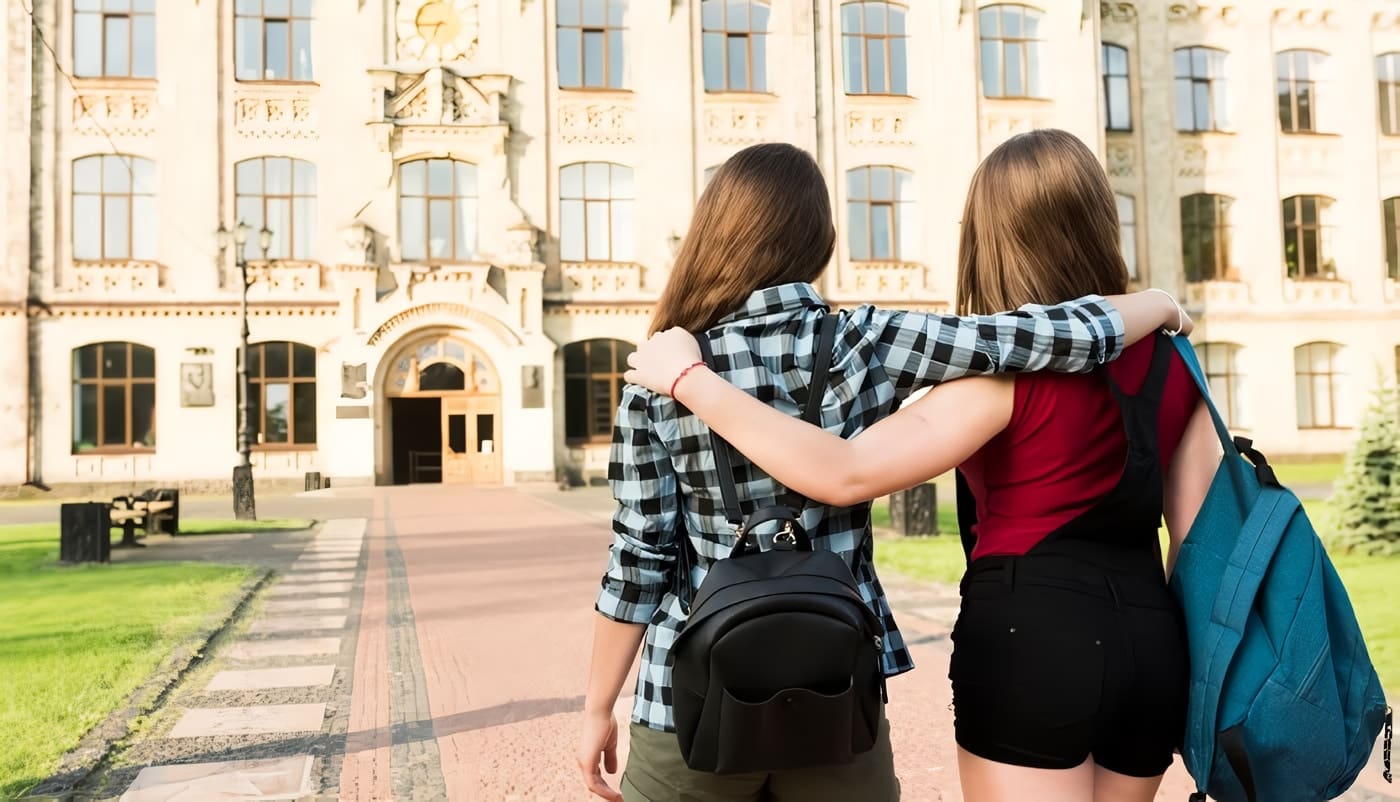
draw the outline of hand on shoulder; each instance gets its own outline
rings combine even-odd
[[[686,369],[702,361],[699,347],[694,335],[682,328],[676,327],[653,335],[626,358],[629,368],[623,379],[629,383],[639,385],[659,394],[669,395],[676,380]]]

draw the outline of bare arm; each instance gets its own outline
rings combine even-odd
[[[1013,407],[1013,380],[1007,377],[966,379],[938,386],[923,397],[848,441],[764,404],[705,368],[696,368],[677,385],[678,400],[766,472],[787,487],[820,502],[838,506],[847,506],[909,487],[951,470],[1008,425]]]
[[[1206,496],[1220,463],[1222,452],[1206,401],[1202,399],[1198,404],[1184,432],[1166,477],[1164,514],[1170,538],[1170,543],[1166,564],[1167,576],[1171,575],[1182,543],[1185,539]]]
[[[1182,334],[1189,334],[1193,328],[1193,323],[1175,301],[1159,292],[1140,291],[1130,294],[1109,296],[1106,300],[1117,309],[1123,320],[1125,345],[1131,345],[1163,328],[1175,330],[1180,322]]]

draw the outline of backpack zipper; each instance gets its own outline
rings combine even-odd
[[[1393,729],[1393,709],[1387,705],[1384,726],[1383,755],[1383,777],[1387,783],[1393,783],[1391,757]]]

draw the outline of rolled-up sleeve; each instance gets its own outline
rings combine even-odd
[[[852,323],[869,337],[883,367],[901,397],[917,389],[967,376],[1018,371],[1047,370],[1078,374],[1117,357],[1123,348],[1125,329],[1120,313],[1101,296],[1089,296],[1054,306],[1028,305],[1014,312],[977,316],[958,316],[883,310],[863,306],[852,313]]]
[[[678,511],[677,482],[669,456],[655,435],[648,411],[649,394],[637,387],[627,387],[616,416],[609,464],[609,484],[618,505],[613,517],[614,540],[596,604],[597,612],[619,622],[649,624],[670,586],[675,556],[675,533]]]

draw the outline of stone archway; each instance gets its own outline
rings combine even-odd
[[[484,353],[455,330],[411,334],[394,347],[384,365],[379,394],[384,400],[382,415],[382,478],[393,484],[428,482],[490,484],[502,482],[502,406],[499,373]]]

